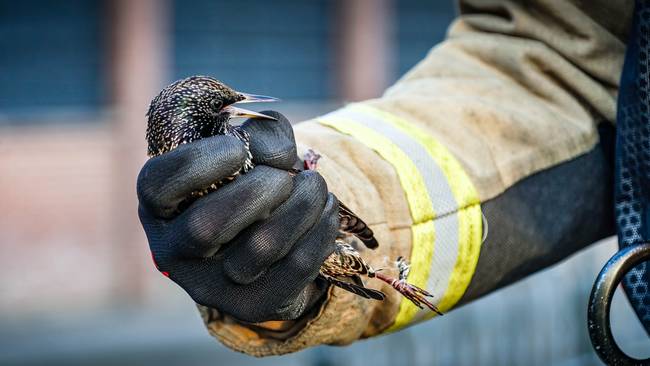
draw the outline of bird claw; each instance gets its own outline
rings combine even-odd
[[[318,161],[321,157],[321,155],[317,153],[312,149],[308,149],[306,153],[304,155],[304,169],[307,170],[316,170]]]
[[[406,279],[410,270],[410,266],[403,257],[399,256],[396,262],[399,272],[399,279],[395,279],[376,272],[374,273],[375,277],[390,285],[396,290],[420,309],[424,309],[423,304],[425,306],[439,315],[444,315],[427,297],[433,297],[433,295],[427,291],[417,286],[408,283]]]
[[[421,309],[423,309],[422,304],[439,315],[443,315],[443,313],[432,303],[426,297],[433,297],[433,295],[426,291],[414,285],[410,284],[404,280],[397,280],[392,286],[405,297]]]
[[[398,269],[399,273],[399,279],[402,280],[406,281],[407,278],[410,271],[410,266],[406,260],[401,256],[399,256],[396,261],[396,265]]]

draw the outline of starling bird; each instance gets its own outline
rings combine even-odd
[[[202,191],[193,193],[187,200],[187,205],[194,199],[215,190],[233,180],[240,174],[244,174],[254,167],[253,160],[249,147],[251,138],[246,131],[230,124],[229,119],[237,117],[259,118],[275,120],[275,118],[256,112],[233,106],[237,103],[266,102],[278,101],[275,98],[238,92],[213,78],[204,76],[193,76],[176,82],[166,87],[153,99],[147,112],[148,124],[146,135],[148,146],[148,155],[152,157],[168,152],[183,144],[215,135],[229,135],[237,138],[244,143],[248,155],[241,169],[232,176],[221,182],[216,182]],[[368,299],[382,300],[386,297],[383,292],[365,287],[360,276],[378,279],[389,284],[421,309],[423,304],[436,313],[443,315],[427,298],[433,295],[405,281],[410,266],[400,257],[397,262],[399,273],[399,279],[394,279],[384,275],[366,263],[355,248],[343,240],[351,234],[369,248],[374,249],[378,244],[371,229],[362,220],[343,204],[339,203],[340,234],[336,240],[335,250],[321,266],[319,276],[334,285]],[[320,156],[311,149],[304,158],[304,169],[315,169]],[[291,170],[288,174],[297,174],[299,170]]]

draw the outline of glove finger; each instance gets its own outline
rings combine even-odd
[[[142,205],[156,217],[163,218],[171,218],[176,214],[179,204],[193,192],[209,187],[213,183],[220,181],[238,171],[244,163],[246,157],[246,153],[243,143],[233,137],[227,136],[216,136],[180,146],[168,153],[149,159],[140,172],[137,183],[137,189],[138,197]]]
[[[276,320],[297,319],[317,302],[327,290],[327,284],[316,281],[309,283],[292,298],[279,298],[274,293],[273,289],[266,290],[260,288],[260,284],[244,286],[230,282],[223,272],[222,263],[219,258],[213,257],[205,259],[185,259],[172,261],[164,270],[169,272],[169,278],[183,288],[196,303],[217,309],[222,312],[246,322],[258,322],[270,320]],[[284,284],[273,284],[275,288]],[[275,304],[287,304],[281,306]]]
[[[250,136],[250,150],[253,156],[254,163],[272,166],[281,169],[287,170],[292,168],[298,159],[293,129],[287,118],[278,112],[274,111],[263,111],[262,113],[276,118],[277,121],[258,119],[249,119],[242,125],[242,129],[248,132]]]
[[[258,166],[248,173],[237,177],[234,181],[200,199],[195,202],[175,220],[169,231],[174,237],[168,238],[173,250],[177,256],[188,258],[206,257],[214,255],[224,243],[231,241],[237,234],[256,221],[267,218],[273,210],[288,198],[292,188],[292,180],[288,173],[284,171],[265,166]]]
[[[313,171],[306,171],[299,174],[295,177],[292,192],[288,199],[274,211],[269,218],[250,227],[240,234],[232,243],[224,254],[224,268],[227,275],[235,282],[241,284],[248,284],[254,281],[275,262],[286,256],[295,243],[320,217],[328,197],[327,186],[323,178],[317,173]]]
[[[196,303],[223,311],[232,312],[231,304],[240,301],[247,301],[246,296],[240,299],[234,298],[228,298],[232,293],[233,285],[224,274],[222,265],[219,256],[205,258],[173,258],[164,265],[157,257],[156,259],[161,271],[167,272],[168,277],[186,291],[188,294]]]
[[[279,261],[254,283],[259,283],[260,288],[271,289],[274,299],[288,299],[295,298],[305,286],[316,278],[323,262],[335,250],[335,241],[338,231],[339,222],[338,213],[338,202],[335,196],[330,193],[326,204],[318,223],[299,240],[286,257]],[[281,306],[287,303],[280,303]]]
[[[289,301],[286,305],[275,310],[273,314],[265,317],[269,320],[271,319],[276,320],[295,320],[299,318],[307,311],[313,308],[313,306],[326,294],[329,285],[324,281],[319,281],[318,279],[309,283],[299,294],[296,298]]]
[[[151,253],[153,264],[160,272],[165,270],[160,269],[157,262],[161,257],[166,263],[166,259],[168,256],[169,251],[168,247],[165,243],[167,221],[153,217],[141,204],[138,207],[138,215],[146,235]]]
[[[159,269],[169,272],[169,277],[183,288],[197,303],[218,309],[238,319],[249,322],[257,322],[276,319],[296,319],[321,297],[327,286],[322,284],[312,285],[324,260],[334,251],[336,237],[338,230],[338,202],[332,194],[328,194],[328,200],[317,224],[303,236],[286,257],[278,262],[266,273],[249,285],[242,285],[231,282],[224,272],[223,267],[222,255],[201,259],[175,259]]]
[[[254,282],[248,285],[231,284],[223,287],[219,295],[223,303],[212,305],[238,319],[250,322],[258,322],[267,320],[297,318],[307,309],[309,304],[313,304],[322,293],[313,289],[310,285],[316,278],[323,262],[335,249],[335,240],[338,230],[338,202],[332,194],[328,194],[328,199],[324,209],[316,225],[304,235],[292,249],[288,255],[276,263],[264,274]],[[217,302],[222,302],[209,297],[206,304]]]

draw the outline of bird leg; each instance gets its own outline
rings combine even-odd
[[[321,157],[321,155],[317,153],[312,149],[308,149],[304,156],[304,169],[307,170],[316,170],[317,168],[317,163],[318,161]]]
[[[372,275],[372,276],[388,284],[408,299],[419,308],[423,310],[423,304],[428,308],[439,315],[443,315],[444,314],[432,303],[426,297],[433,297],[433,295],[427,291],[409,283],[406,280],[410,267],[406,261],[400,256],[397,260],[397,266],[399,270],[399,279],[392,278],[376,271]]]

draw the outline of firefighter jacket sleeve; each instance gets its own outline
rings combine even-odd
[[[615,118],[615,100],[624,53],[626,34],[632,11],[632,2],[596,1],[579,6],[577,1],[536,0],[523,5],[508,1],[465,0],[460,3],[460,16],[450,27],[446,41],[433,48],[425,58],[379,98],[354,104],[294,127],[300,152],[312,147],[322,155],[319,168],[331,191],[370,224],[380,244],[378,249],[361,252],[376,267],[389,267],[398,255],[409,259],[412,266],[408,281],[430,291],[438,308],[445,313],[558,261],[613,232],[611,167],[612,124]],[[228,347],[256,356],[282,354],[321,344],[340,345],[400,329],[433,318],[435,313],[419,309],[383,284],[368,279],[367,286],[385,291],[386,301],[369,301],[337,288],[331,288],[325,300],[312,313],[294,322],[270,322],[258,325],[242,324],[207,308],[200,308],[209,331]]]

